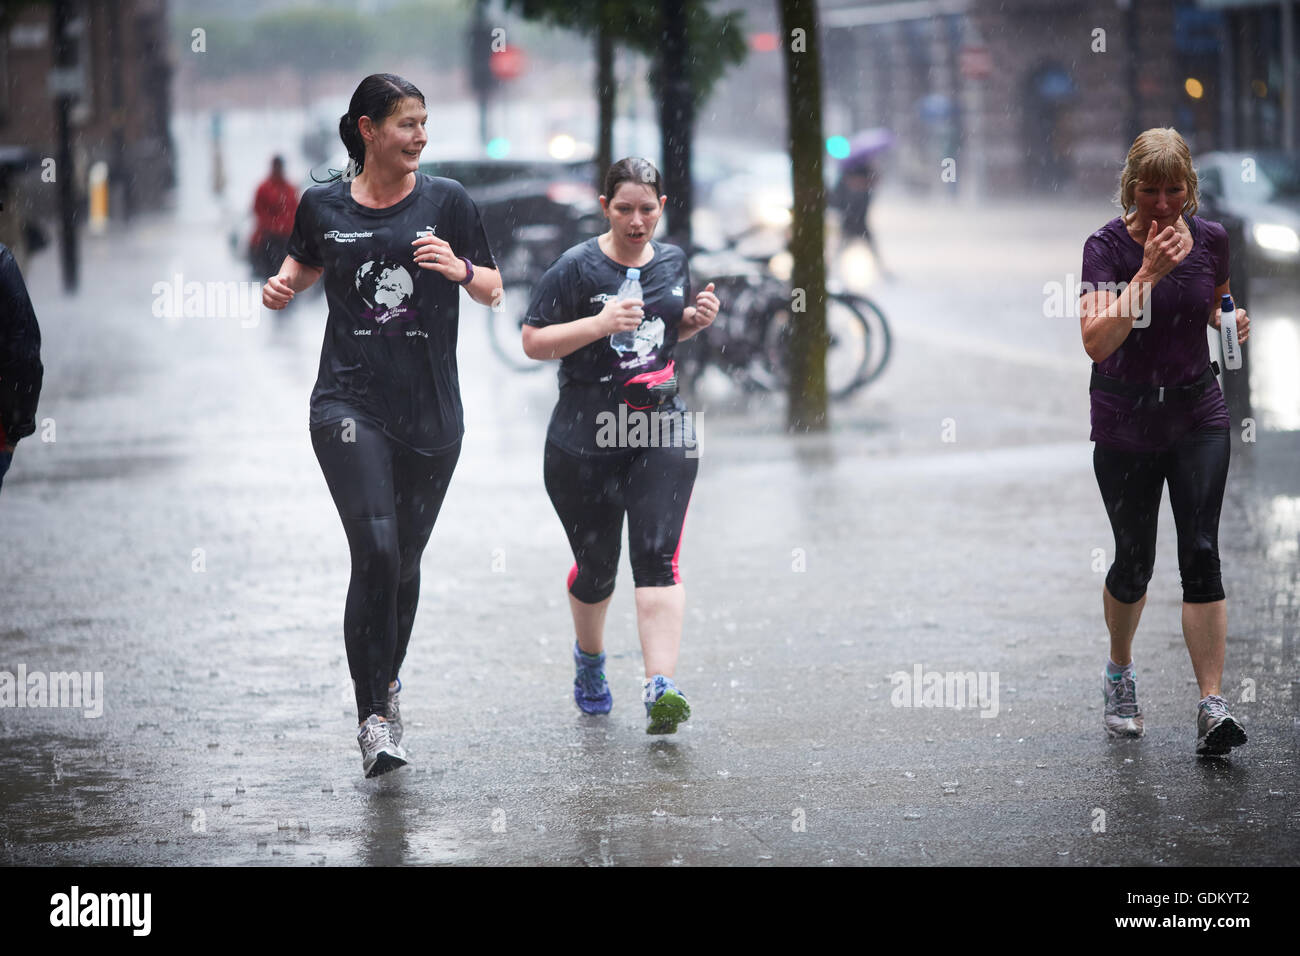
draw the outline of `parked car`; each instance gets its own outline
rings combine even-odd
[[[477,205],[494,254],[507,284],[535,280],[546,266],[571,245],[603,229],[595,178],[595,163],[588,161],[516,160],[437,160],[420,163],[421,172],[453,179],[463,184]]]
[[[1200,196],[1200,217],[1220,221],[1240,220],[1247,250],[1247,266],[1252,276],[1300,278],[1300,158],[1280,152],[1212,152],[1199,157],[1196,162]]]

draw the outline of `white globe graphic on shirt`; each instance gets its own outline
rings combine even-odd
[[[358,268],[355,278],[356,289],[367,304],[376,311],[376,321],[382,324],[396,314],[401,314],[401,307],[408,303],[413,292],[413,281],[406,269],[397,263],[381,260],[366,261]]]

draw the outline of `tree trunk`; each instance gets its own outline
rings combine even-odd
[[[790,251],[793,259],[792,280],[791,334],[789,338],[789,395],[787,427],[790,431],[824,431],[828,425],[828,403],[826,373],[827,332],[826,327],[826,274],[824,253],[825,201],[822,166],[822,103],[817,20],[815,0],[778,0],[785,62],[789,148],[792,166],[793,215]]]
[[[597,30],[596,47],[597,70],[596,79],[596,88],[599,116],[596,180],[595,186],[598,193],[602,192],[604,176],[613,162],[613,128],[616,104],[615,100],[616,84],[614,73],[614,44],[612,34],[607,21],[602,21]]]
[[[691,241],[692,184],[691,177],[694,102],[689,70],[689,48],[687,30],[687,0],[660,0],[662,86],[660,110],[660,126],[662,142],[662,174],[668,199],[666,210],[669,241],[689,252]]]

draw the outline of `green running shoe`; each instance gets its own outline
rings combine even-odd
[[[690,706],[672,679],[661,675],[655,675],[643,681],[643,701],[646,707],[647,719],[646,733],[658,735],[676,733],[678,725],[689,718],[691,711]]]

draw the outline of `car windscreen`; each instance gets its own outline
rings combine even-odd
[[[1242,164],[1240,175],[1234,175],[1236,170],[1228,169],[1223,177],[1223,184],[1232,202],[1253,204],[1300,199],[1300,163],[1293,157],[1277,155],[1261,155],[1256,157],[1249,157],[1254,161],[1251,165]]]
[[[585,181],[592,176],[587,164],[576,164],[553,162],[487,162],[467,160],[463,161],[434,161],[421,163],[421,171],[436,176],[448,178],[458,181],[472,194],[479,189],[519,180],[548,180]]]

